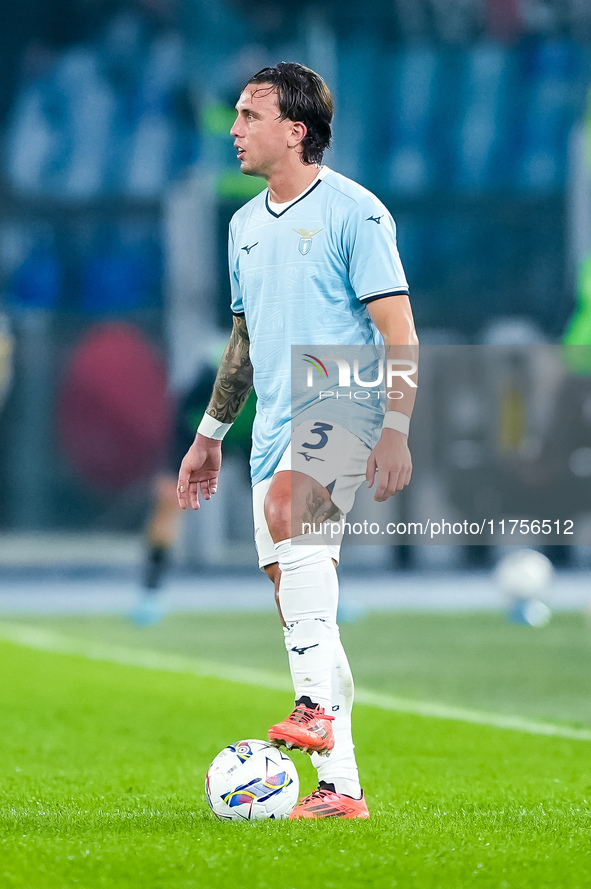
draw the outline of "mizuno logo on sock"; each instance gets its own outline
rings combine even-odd
[[[303,655],[306,651],[313,648],[318,647],[318,643],[305,647],[300,648],[294,647],[290,650],[300,654],[298,655]]]

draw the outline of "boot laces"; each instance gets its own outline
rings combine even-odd
[[[331,715],[326,714],[323,709],[314,709],[308,708],[302,705],[298,705],[289,717],[289,721],[300,724],[306,725],[318,719],[324,719],[333,721],[335,717]]]
[[[324,788],[317,788],[305,799],[306,803],[319,802],[324,801],[326,797],[335,796],[335,792],[331,790]]]

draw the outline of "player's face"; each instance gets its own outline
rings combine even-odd
[[[287,120],[280,120],[280,114],[276,92],[271,85],[251,84],[245,88],[236,105],[237,115],[236,120],[230,132],[233,137],[241,170],[245,174],[269,178],[278,171],[298,142],[296,130],[303,125]]]

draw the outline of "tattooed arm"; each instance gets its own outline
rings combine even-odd
[[[247,398],[252,388],[253,370],[249,355],[249,338],[244,316],[234,316],[233,323],[233,330],[219,366],[211,398],[205,413],[223,423],[232,423],[239,413]]]
[[[249,355],[249,338],[244,316],[234,316],[232,333],[219,366],[211,398],[206,411],[205,423],[231,424],[238,415],[252,388],[253,370]],[[206,501],[216,492],[221,464],[221,441],[207,436],[211,434],[206,430],[206,435],[198,431],[194,441],[181,463],[177,491],[179,504],[184,510],[189,504],[194,510],[199,508],[199,491]]]

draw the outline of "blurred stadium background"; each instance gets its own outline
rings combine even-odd
[[[229,134],[236,97],[250,73],[282,59],[299,60],[322,72],[336,96],[335,141],[326,162],[375,191],[395,215],[420,337],[425,344],[555,344],[591,344],[591,7],[586,0],[378,0],[292,3],[188,0],[28,0],[10,7],[0,38],[0,364],[6,399],[0,419],[0,600],[5,610],[59,608],[127,608],[139,583],[145,523],[153,493],[152,480],[165,455],[176,398],[214,358],[231,322],[225,260],[227,225],[232,213],[262,186],[238,173]],[[185,516],[169,590],[178,607],[220,605],[232,583],[211,580],[212,568],[249,576],[253,603],[267,601],[268,592],[255,567],[245,455],[236,452],[226,460],[224,484],[201,516]],[[432,572],[465,572],[443,585],[440,601],[464,607],[499,603],[487,571],[501,552],[497,547],[350,547],[343,558],[343,575],[372,563],[384,572],[372,606],[412,603],[433,607]],[[588,588],[591,547],[547,547],[546,554],[562,567],[562,604],[584,608]],[[491,463],[466,447],[471,431],[493,408],[481,402],[474,411],[469,392],[456,413],[464,427],[452,469],[467,469],[473,489],[491,472]],[[591,405],[588,385],[576,393],[580,438],[574,480],[591,505]],[[420,572],[421,581],[407,577],[404,593],[391,576],[402,568]],[[412,489],[393,509],[412,514]],[[199,582],[199,572],[207,572],[207,593]]]

